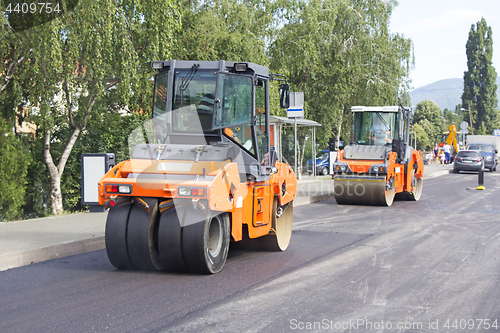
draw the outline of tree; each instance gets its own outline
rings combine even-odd
[[[431,150],[432,148],[432,143],[430,138],[423,126],[417,123],[413,125],[413,136],[414,134],[417,140],[417,146],[414,148],[418,149]]]
[[[404,103],[408,101],[407,90],[407,75],[412,63],[412,45],[410,41],[396,34],[388,33],[388,23],[395,1],[330,1],[312,0],[307,2],[300,2],[298,10],[289,14],[289,20],[280,31],[270,49],[272,70],[286,73],[292,86],[295,91],[304,91],[306,101],[305,110],[307,118],[315,120],[323,125],[317,132],[319,142],[326,143],[332,134],[336,134],[338,139],[341,132],[347,132],[350,119],[350,106],[355,105],[382,105]]]
[[[472,127],[474,134],[493,134],[493,129],[497,129],[500,124],[500,117],[496,108],[498,100],[496,94],[497,86],[496,82],[497,74],[492,64],[493,45],[492,30],[487,24],[483,17],[476,25],[472,25],[469,33],[469,37],[466,44],[467,62],[468,70],[464,72],[464,91],[462,95],[462,103],[466,108],[470,108],[473,124],[468,124]],[[464,120],[469,121],[469,115],[464,115]]]
[[[182,15],[182,28],[176,36],[178,42],[173,51],[175,58],[179,59],[200,60],[220,60],[253,62],[267,67],[269,61],[266,55],[265,42],[272,36],[277,14],[280,9],[280,4],[270,0],[256,0],[246,1],[222,0],[202,1],[182,0],[180,4]]]
[[[61,214],[63,210],[61,187],[61,179],[68,159],[75,143],[90,117],[99,117],[101,112],[120,109],[138,112],[149,106],[152,92],[149,79],[152,74],[149,64],[151,60],[168,58],[173,40],[174,33],[178,26],[179,15],[173,1],[102,0],[96,1],[85,0],[79,2],[73,11],[41,26],[32,28],[29,33],[37,37],[29,39],[31,53],[28,60],[22,63],[30,74],[25,77],[30,88],[27,99],[31,105],[40,106],[40,114],[31,118],[40,128],[40,134],[43,138],[42,156],[51,178],[51,206],[53,214]],[[12,41],[14,36],[8,36]]]
[[[417,104],[413,118],[413,124],[418,124],[426,132],[431,144],[433,144],[438,134],[442,134],[443,130],[443,119],[442,113],[439,107],[435,102],[425,100]]]

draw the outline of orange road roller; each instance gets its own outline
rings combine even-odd
[[[418,201],[421,196],[423,184],[423,160],[420,152],[410,146],[409,136],[410,132],[411,109],[400,106],[375,107],[357,106],[352,107],[353,118],[350,143],[339,152],[337,161],[333,163],[334,181],[334,195],[338,204],[354,204],[391,206],[396,196],[409,200]]]
[[[259,246],[283,252],[291,240],[293,217],[293,201],[297,195],[297,178],[288,164],[278,162],[269,120],[269,87],[271,81],[280,81],[280,106],[286,108],[289,101],[289,87],[284,76],[269,73],[268,68],[252,63],[220,61],[152,61],[152,66],[155,71],[152,118],[129,135],[130,159],[116,165],[98,182],[99,203],[109,209],[105,233],[106,251],[111,264],[118,269],[159,270],[208,274],[219,272],[225,264],[230,243],[246,239],[250,242],[258,238]]]

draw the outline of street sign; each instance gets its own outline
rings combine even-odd
[[[460,129],[463,131],[467,129],[469,125],[468,124],[466,121],[462,121],[460,124]]]
[[[290,106],[287,110],[287,117],[290,118],[303,118],[304,116],[304,93],[302,92],[290,92]]]
[[[304,117],[304,113],[302,108],[291,108],[287,109],[287,117],[290,118],[302,118]]]

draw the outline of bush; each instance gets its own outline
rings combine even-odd
[[[0,221],[9,221],[22,218],[22,213],[21,208],[24,203],[27,181],[27,171],[31,160],[29,152],[18,137],[13,134],[11,129],[4,119],[0,119]]]

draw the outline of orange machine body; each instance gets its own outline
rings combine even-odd
[[[397,152],[390,152],[387,165],[387,170],[379,170],[381,174],[386,173],[387,174],[386,179],[387,182],[392,179],[393,185],[395,189],[395,193],[407,192],[411,191],[412,182],[411,179],[412,175],[410,170],[415,170],[414,175],[415,178],[420,179],[423,177],[423,160],[421,154],[418,150],[413,150],[411,160],[406,164],[401,164],[396,162]],[[346,163],[354,174],[361,176],[370,174],[370,169],[373,165],[384,163],[384,160],[352,160],[344,158],[344,150],[341,150],[338,155],[338,161],[341,162]],[[334,172],[338,172],[340,170],[334,170]]]
[[[272,200],[276,196],[282,206],[292,201],[297,195],[297,181],[292,169],[285,163],[276,162],[276,172],[271,175],[269,181],[257,182],[240,182],[240,178],[237,163],[227,160],[222,162],[206,161],[175,161],[132,159],[120,163],[106,173],[99,183],[99,204],[109,208],[133,198],[142,197],[164,198],[163,202],[170,200],[181,200],[193,202],[206,210],[230,212],[231,222],[231,233],[233,240],[238,241],[242,239],[242,232],[244,223],[248,228],[248,237],[254,238],[266,235],[271,231]],[[180,193],[179,189],[197,189],[186,195]],[[120,186],[130,193],[120,192]]]

